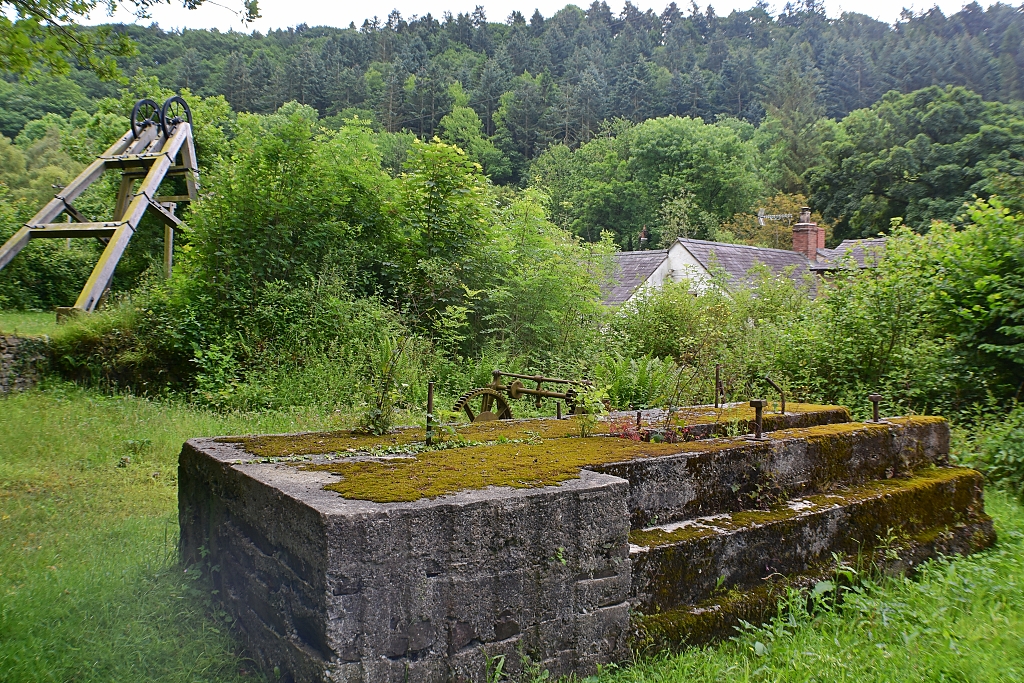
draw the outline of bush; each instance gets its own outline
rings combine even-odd
[[[988,479],[1009,489],[1019,497],[1024,498],[1024,405],[1018,405],[1007,414],[988,422],[970,442],[972,453],[967,459],[969,464],[984,472]]]

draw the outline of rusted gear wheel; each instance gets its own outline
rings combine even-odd
[[[484,422],[498,420],[508,420],[513,418],[509,405],[501,393],[488,387],[484,387],[472,390],[461,396],[452,407],[455,412],[464,411],[471,422]],[[476,403],[479,399],[478,410],[474,411],[472,404]]]

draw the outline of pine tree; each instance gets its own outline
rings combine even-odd
[[[253,89],[248,68],[244,57],[239,51],[233,51],[228,57],[223,71],[221,92],[236,111],[249,111],[252,104],[253,96]]]

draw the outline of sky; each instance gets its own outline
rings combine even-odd
[[[566,0],[386,0],[382,3],[320,0],[258,0],[262,17],[248,27],[241,23],[237,10],[241,8],[241,0],[208,0],[198,9],[189,11],[181,8],[181,0],[171,0],[171,4],[153,7],[151,17],[137,22],[146,25],[155,21],[164,29],[187,28],[214,28],[247,32],[255,30],[263,32],[305,23],[310,26],[323,25],[345,27],[351,22],[360,25],[364,19],[378,16],[383,20],[392,9],[398,9],[405,18],[430,13],[440,19],[444,12],[471,12],[477,4],[483,4],[489,21],[504,21],[512,11],[518,10],[529,18],[537,8],[547,18],[566,5]],[[936,5],[947,15],[957,12],[966,2],[960,0],[825,0],[827,14],[832,18],[846,11],[859,12],[889,23],[896,22],[904,6],[919,13]],[[110,18],[103,9],[97,9],[86,23],[131,22],[136,21],[130,12],[121,8]],[[712,2],[718,15],[726,15],[734,9],[746,10],[755,4],[755,0],[717,0]],[[651,8],[659,14],[671,0],[634,0],[634,4],[643,9]],[[615,11],[621,10],[624,2],[609,0],[608,4]],[[776,14],[786,3],[782,1],[769,2]],[[688,0],[675,0],[681,9],[688,12]],[[585,8],[591,0],[580,0],[575,3]],[[708,0],[699,0],[698,5],[706,7]],[[983,6],[993,4],[987,0],[980,0]]]

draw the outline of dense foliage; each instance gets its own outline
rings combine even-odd
[[[827,219],[837,221],[836,234],[843,237],[871,237],[897,216],[919,230],[927,230],[931,220],[953,220],[973,195],[986,197],[1007,189],[1019,196],[1009,185],[1020,183],[1024,175],[1024,110],[1019,103],[984,102],[980,96],[963,88],[929,88],[903,95],[891,91],[870,108],[853,112],[839,123],[832,140],[822,143],[823,164],[810,170],[806,176],[813,203]]]
[[[362,109],[388,131],[409,130],[427,140],[440,131],[442,119],[458,103],[450,85],[460,82],[488,137],[493,135],[511,161],[528,160],[550,142],[579,146],[599,133],[602,120],[620,117],[636,122],[669,114],[712,119],[721,113],[756,122],[768,111],[794,125],[799,120],[789,114],[803,110],[837,119],[871,104],[891,89],[904,93],[932,85],[964,85],[991,101],[1024,97],[1024,19],[1017,8],[999,3],[984,10],[975,2],[947,18],[937,8],[918,14],[908,12],[893,26],[853,12],[828,20],[821,2],[805,0],[772,17],[764,3],[719,17],[712,8],[681,8],[673,1],[660,14],[628,4],[616,16],[605,2],[594,2],[584,9],[571,4],[547,18],[536,12],[528,19],[519,12],[488,22],[483,6],[470,13],[404,18],[396,11],[345,29],[302,25],[261,35],[201,30],[170,31],[137,25],[113,27],[113,35],[130,37],[138,49],[117,59],[122,71],[133,75],[139,68],[173,88],[187,88],[203,96],[224,95],[236,110],[271,113],[290,99],[315,107],[323,117]],[[75,69],[69,75],[89,98],[113,94],[89,70]],[[0,121],[40,105],[14,95],[0,95]],[[19,130],[5,123],[0,132],[13,138]],[[33,86],[15,84],[12,94]]]

